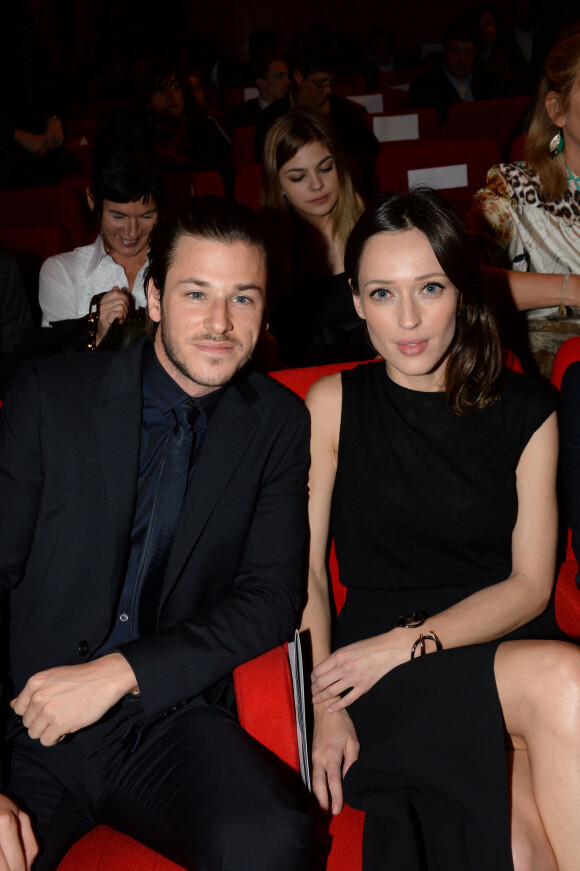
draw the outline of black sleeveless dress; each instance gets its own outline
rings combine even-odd
[[[419,392],[400,387],[388,378],[383,360],[342,373],[343,396],[337,473],[333,499],[333,529],[341,581],[349,590],[338,621],[335,648],[392,629],[399,615],[421,610],[436,614],[472,593],[507,578],[511,570],[511,535],[517,517],[516,466],[529,439],[556,407],[550,389],[509,371],[499,403],[469,416],[457,416],[448,409],[444,394]],[[346,802],[367,812],[364,842],[364,869],[372,871],[513,871],[510,843],[509,803],[502,717],[492,668],[498,641],[431,654],[396,667],[349,708],[361,745],[360,757],[347,774],[344,785]],[[508,637],[565,637],[557,627],[552,609]]]

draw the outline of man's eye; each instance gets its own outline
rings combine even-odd
[[[242,305],[246,305],[252,301],[249,297],[242,295],[235,297],[235,302]]]
[[[203,295],[200,291],[189,291],[188,296],[192,299],[197,300],[195,299],[200,299],[204,296]]]

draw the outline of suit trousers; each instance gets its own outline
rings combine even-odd
[[[5,791],[30,813],[41,849],[34,871],[53,871],[72,843],[99,823],[109,824],[191,871],[301,871],[312,867],[312,820],[300,801],[301,785],[294,774],[241,727],[235,715],[227,707],[190,703],[173,712],[145,731],[139,733],[119,707],[114,709],[95,725],[68,737],[55,747],[45,748],[22,732],[12,739],[9,787]]]

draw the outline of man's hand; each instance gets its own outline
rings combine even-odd
[[[118,319],[121,324],[125,321],[129,313],[132,302],[132,298],[128,291],[115,286],[100,299],[99,304],[99,317],[97,329],[97,344],[102,340],[108,329],[115,319]]]
[[[19,809],[17,805],[7,797],[0,793],[0,871],[29,871],[38,852],[38,847],[28,815]]]
[[[38,739],[45,746],[53,746],[65,736],[95,723],[127,693],[139,691],[134,673],[126,659],[119,653],[112,653],[91,662],[72,666],[61,666],[37,673],[30,678],[22,691],[10,704],[14,711],[20,716],[31,738]]]

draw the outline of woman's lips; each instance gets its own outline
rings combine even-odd
[[[406,356],[416,356],[422,353],[427,346],[428,342],[427,340],[420,340],[418,341],[409,341],[397,342],[397,347],[402,354]]]

